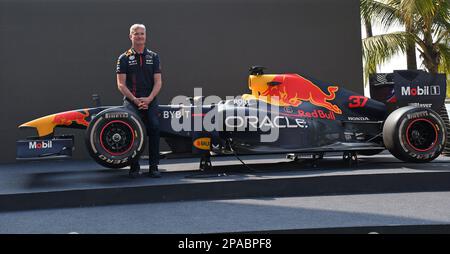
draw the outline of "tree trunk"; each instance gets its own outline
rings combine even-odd
[[[424,54],[423,58],[424,60],[423,62],[425,66],[430,73],[438,73],[438,69],[440,60],[440,54],[433,44],[433,40],[431,32],[429,28],[425,28],[423,32],[424,32],[424,38],[423,42],[425,45]]]
[[[431,73],[438,73],[439,63],[439,52],[433,50],[432,45],[430,49],[429,47],[427,51],[428,54],[423,56],[423,63],[430,74]]]
[[[408,70],[417,70],[416,51],[415,42],[413,41],[409,41],[408,39],[406,49],[407,67]],[[411,26],[407,26],[406,28],[406,32],[413,33],[414,33],[413,28],[412,30]]]
[[[413,42],[408,42],[407,45],[406,51],[407,65],[407,69],[410,70],[417,70],[416,51],[415,43]]]
[[[366,33],[366,37],[369,38],[367,37],[371,37],[373,36],[372,27],[370,19],[366,18],[364,18],[364,21]]]

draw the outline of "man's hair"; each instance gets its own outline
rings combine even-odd
[[[139,28],[145,29],[143,30],[146,31],[146,29],[145,25],[141,24],[133,24],[130,28],[130,35],[134,33],[132,32],[134,32]]]

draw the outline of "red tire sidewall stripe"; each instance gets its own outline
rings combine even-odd
[[[110,154],[114,156],[119,156],[124,154],[130,151],[133,146],[134,140],[135,139],[134,136],[133,128],[127,123],[123,121],[119,120],[115,120],[108,123],[104,126],[102,128],[100,135],[100,141],[102,148]],[[105,128],[113,123],[115,123],[118,122],[124,124],[131,130],[132,136],[132,141],[128,149],[125,151],[121,153],[116,153],[112,152],[104,146],[102,138]]]
[[[430,120],[424,118],[414,119],[411,123],[409,123],[407,128],[406,131],[406,138],[408,145],[412,147],[414,149],[421,152],[426,152],[430,150],[436,146],[438,138],[438,132],[435,126]],[[424,121],[429,123],[433,128],[435,132],[435,139],[430,147],[426,149],[420,149],[411,144],[408,134],[409,130],[413,123],[417,122],[418,121]]]

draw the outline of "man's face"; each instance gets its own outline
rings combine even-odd
[[[137,28],[130,36],[130,40],[132,41],[133,45],[144,45],[146,41],[146,33],[144,29],[142,28]]]

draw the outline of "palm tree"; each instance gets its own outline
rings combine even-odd
[[[406,53],[408,69],[417,69],[415,50],[416,46],[419,51],[423,66],[431,73],[437,73],[440,71],[446,73],[450,73],[450,4],[448,0],[361,0],[361,15],[368,32],[368,38],[363,39],[363,53],[366,75],[376,71],[376,66],[382,64],[398,53]],[[387,28],[394,24],[399,24],[405,26],[405,31],[393,32],[375,36],[371,35],[371,25],[375,20],[383,26]]]
[[[411,70],[417,69],[416,56],[416,47],[420,53],[420,58],[424,67],[431,73],[445,73],[447,76],[447,98],[450,94],[450,0],[360,0],[361,17],[366,28],[366,33],[367,37],[362,41],[363,47],[364,71],[365,80],[368,80],[369,74],[376,73],[376,67],[384,63],[396,54],[401,53],[406,54],[407,62],[407,68]],[[378,35],[372,35],[372,24],[379,21],[379,24],[387,28],[395,24],[403,26],[406,30]],[[440,113],[447,126],[448,136],[450,139],[450,126],[448,116],[444,106]],[[450,142],[447,142],[445,154],[450,155]]]

